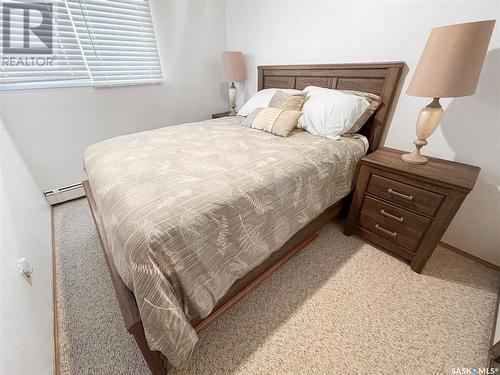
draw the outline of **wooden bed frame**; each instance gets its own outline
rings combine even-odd
[[[290,88],[301,89],[311,85],[340,89],[364,91],[379,94],[382,98],[382,104],[360,132],[369,138],[370,146],[369,152],[378,149],[404,64],[403,62],[391,62],[387,63],[339,64],[317,65],[294,65],[258,66],[258,89],[273,88]],[[317,237],[315,231],[339,214],[342,204],[342,199],[327,209],[318,217],[298,232],[280,249],[272,254],[265,262],[236,282],[219,302],[207,318],[190,321],[197,333],[203,331],[207,326],[254,289],[280,267]],[[127,331],[133,335],[153,375],[165,375],[167,371],[165,357],[159,352],[150,350],[146,340],[141,319],[134,295],[126,286],[118,274],[113,262],[99,211],[96,206],[93,194],[88,181],[83,181],[84,187],[104,253],[117,299]]]

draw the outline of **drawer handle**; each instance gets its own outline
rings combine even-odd
[[[380,212],[380,214],[389,218],[397,221],[402,223],[404,221],[404,217],[399,217],[394,215],[387,212],[383,209],[381,209]]]
[[[384,233],[393,237],[394,239],[397,235],[397,232],[392,232],[382,227],[378,224],[375,224],[375,228]]]
[[[414,197],[411,195],[407,195],[394,190],[391,188],[390,187],[387,191],[388,193],[404,199],[410,201],[412,201]]]

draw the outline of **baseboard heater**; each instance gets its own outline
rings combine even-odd
[[[85,196],[85,193],[82,182],[54,189],[49,191],[45,191],[44,194],[46,198],[50,205],[55,205]]]

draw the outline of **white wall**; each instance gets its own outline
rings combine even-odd
[[[179,123],[210,118],[211,113],[224,111],[227,106],[221,96],[220,69],[220,56],[226,45],[224,1],[197,2],[150,0],[162,66],[166,77],[164,84],[133,87],[109,88],[74,88],[18,91],[0,93],[3,104],[0,114],[4,119],[5,124],[40,189],[46,190],[79,182],[84,178],[82,158],[84,149],[90,144],[115,136]]]
[[[246,97],[255,92],[257,83],[256,66],[268,64],[322,63],[386,61],[402,60],[407,63],[410,73],[407,77],[385,141],[386,146],[403,149],[410,149],[414,138],[416,117],[420,108],[426,105],[429,99],[411,97],[404,94],[412,73],[432,27],[442,25],[476,20],[500,18],[499,1],[471,1],[465,2],[443,1],[358,2],[274,1],[227,1],[226,6],[227,34],[227,49],[232,50],[242,50],[246,58],[248,78],[245,90]],[[445,241],[500,266],[500,169],[498,153],[500,146],[500,24],[497,24],[476,96],[443,101],[446,112],[442,125],[430,140],[430,145],[424,149],[424,154],[479,165],[482,169],[477,185],[465,202],[444,237]]]
[[[1,229],[0,270],[0,374],[24,374],[28,375],[53,373],[53,338],[51,221],[50,207],[37,187],[7,133],[0,117],[0,208],[1,214],[0,225]],[[31,287],[17,271],[17,259],[24,255],[34,267],[34,279]]]

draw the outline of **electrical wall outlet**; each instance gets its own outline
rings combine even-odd
[[[21,275],[25,278],[27,282],[31,285],[33,284],[33,266],[29,263],[25,257],[22,257],[18,259],[17,264],[18,269]]]

